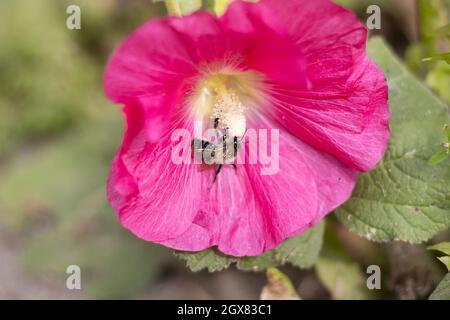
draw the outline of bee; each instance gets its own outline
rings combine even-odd
[[[232,165],[234,169],[237,169],[236,164],[234,163],[237,157],[237,153],[242,145],[242,137],[234,135],[230,135],[231,130],[228,128],[225,129],[222,135],[219,129],[220,118],[214,118],[214,129],[217,130],[217,139],[218,143],[215,143],[200,139],[192,139],[192,148],[194,156],[202,160],[205,165],[210,166],[218,165],[214,176],[213,183],[215,182],[224,165]]]

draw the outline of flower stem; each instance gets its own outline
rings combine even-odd
[[[181,17],[182,15],[182,11],[179,3],[178,0],[165,0],[166,5],[169,15],[172,15]]]

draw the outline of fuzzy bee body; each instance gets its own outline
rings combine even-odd
[[[220,164],[233,164],[236,159],[237,153],[239,149],[241,144],[235,136],[232,141],[223,140],[223,143],[216,144],[208,141],[198,139],[194,139],[192,142],[193,153],[195,157],[203,162],[208,165]]]
[[[237,136],[228,136],[230,130],[225,130],[224,135],[217,135],[218,143],[215,143],[200,139],[192,139],[192,149],[194,157],[198,160],[202,161],[203,164],[210,166],[218,165],[214,180],[215,181],[222,168],[223,165],[232,165],[236,169],[235,161],[237,157],[237,153],[242,144],[241,138]],[[219,125],[220,119],[216,118],[214,120],[214,127],[217,131]]]

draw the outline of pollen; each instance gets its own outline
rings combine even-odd
[[[218,128],[224,131],[228,130],[228,132],[231,136],[235,136],[240,137],[244,135],[246,130],[245,105],[241,101],[236,93],[232,92],[227,92],[229,93],[217,97],[215,104],[213,106],[211,113],[210,120],[214,122],[218,118]]]
[[[256,73],[248,72],[220,72],[212,74],[207,74],[201,78],[196,87],[192,102],[197,119],[208,122],[208,127],[215,127],[230,136],[241,137],[245,134],[249,111],[259,105],[258,100],[262,98],[261,91],[261,82]]]

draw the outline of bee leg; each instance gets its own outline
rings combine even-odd
[[[233,144],[234,158],[238,157],[237,156],[238,148],[238,140],[236,136],[235,136],[233,140]],[[236,163],[233,163],[232,165],[235,170],[237,169]]]
[[[191,147],[194,149],[204,149],[208,147],[211,143],[208,141],[203,140],[193,139],[191,143]]]
[[[233,140],[233,145],[234,157],[238,156],[237,155],[238,149],[238,140],[236,136],[235,136]]]
[[[219,143],[222,138],[221,139],[220,133],[218,127],[219,129],[219,124],[220,120],[219,118],[215,118],[214,121],[214,128],[216,132],[217,144]]]
[[[221,163],[220,165],[219,163],[218,168],[215,174],[213,181],[213,183],[215,183],[218,175],[221,171],[223,165]]]

